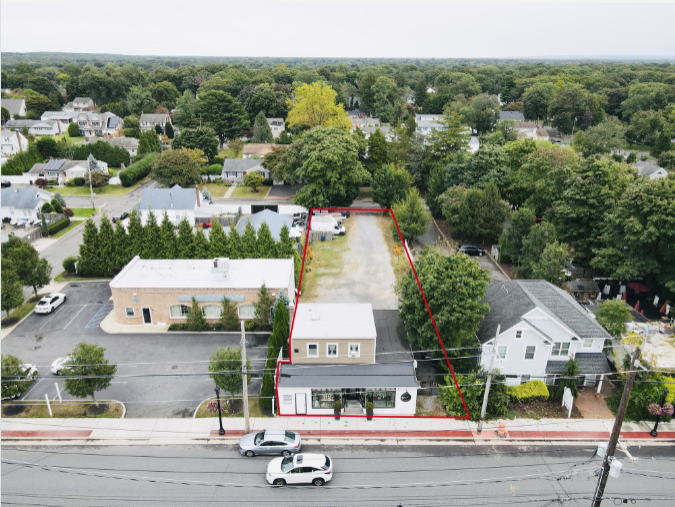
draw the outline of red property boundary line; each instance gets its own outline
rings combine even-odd
[[[447,363],[463,404],[466,414],[465,416],[421,416],[389,415],[374,415],[370,417],[385,418],[414,418],[447,419],[470,419],[469,412],[455,376],[454,371],[451,365],[429,306],[425,296],[408,250],[405,246],[400,230],[392,209],[350,208],[310,208],[309,213],[309,218],[300,276],[298,286],[298,296],[295,307],[289,337],[289,360],[283,361],[278,361],[275,379],[275,390],[278,413],[280,417],[335,417],[334,414],[307,414],[303,415],[293,414],[282,414],[278,391],[278,384],[281,364],[292,362],[292,347],[291,342],[293,329],[298,305],[298,301],[306,257],[308,242],[308,234],[310,230],[312,217],[314,211],[340,212],[389,212],[393,220],[407,256],[411,268],[416,280]],[[351,417],[359,418],[369,417],[366,415],[351,415],[341,414],[341,417]]]

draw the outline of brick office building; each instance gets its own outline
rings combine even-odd
[[[291,302],[295,302],[294,265],[293,259],[244,259],[180,260],[144,260],[136,256],[129,263],[110,283],[116,320],[120,324],[132,325],[185,323],[192,304],[192,296],[196,298],[208,322],[215,323],[219,319],[224,296],[234,303],[241,320],[249,320],[255,317],[253,302],[257,301],[260,287],[264,284],[273,298],[283,292]]]

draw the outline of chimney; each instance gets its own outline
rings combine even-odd
[[[200,193],[198,187],[198,185],[195,185],[196,194],[197,202],[197,206],[200,207]]]

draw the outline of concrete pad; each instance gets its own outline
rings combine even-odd
[[[122,325],[117,322],[114,309],[100,322],[100,328],[105,332],[109,334],[150,334],[168,332],[169,325],[159,325],[155,324],[143,325]]]

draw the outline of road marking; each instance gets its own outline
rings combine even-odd
[[[100,322],[106,318],[109,313],[113,310],[114,306],[105,304],[99,310],[90,321],[86,324],[85,329],[96,328],[100,328]]]
[[[63,329],[65,330],[79,315],[86,307],[87,305],[85,304],[81,309],[68,323]]]
[[[45,322],[39,329],[42,330],[50,321],[54,319],[60,309],[63,308],[63,305],[60,305],[48,318]]]
[[[32,391],[36,389],[43,379],[47,377],[42,376],[40,379],[26,394],[23,398],[25,400]]]

